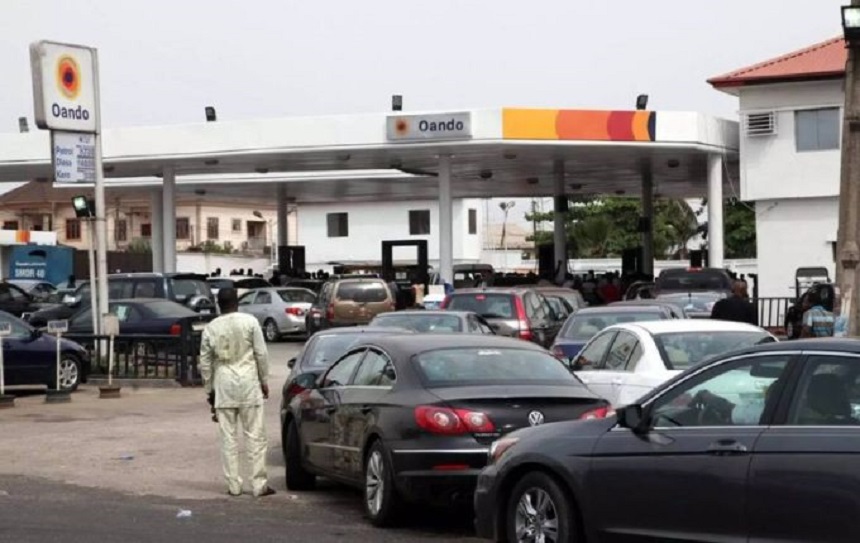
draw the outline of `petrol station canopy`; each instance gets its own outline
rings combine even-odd
[[[441,155],[450,157],[451,192],[453,198],[518,197],[549,196],[557,194],[559,176],[563,176],[566,195],[616,194],[640,197],[643,176],[652,177],[655,196],[692,198],[706,196],[710,157],[721,156],[725,171],[723,182],[737,179],[738,123],[693,112],[500,108],[443,112],[399,112],[337,116],[303,117],[110,129],[103,132],[104,165],[108,191],[161,185],[165,171],[176,177],[176,193],[202,193],[220,198],[276,198],[278,185],[285,186],[289,201],[300,203],[432,199],[439,198],[438,174]],[[48,132],[0,134],[0,182],[53,178]]]

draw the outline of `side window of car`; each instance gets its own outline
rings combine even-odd
[[[553,312],[549,305],[548,301],[540,294],[531,294],[531,303],[533,304],[536,317],[540,320],[546,320],[551,314]]]
[[[268,292],[259,292],[256,297],[255,304],[272,304],[272,299],[271,294]]]
[[[613,331],[599,334],[586,346],[576,359],[575,365],[582,367],[584,369],[597,369],[602,367],[603,361],[611,343],[616,333]]]
[[[393,364],[390,359],[386,354],[374,349],[370,349],[364,359],[356,375],[354,382],[355,387],[356,386],[392,387],[396,380],[396,376]]]
[[[473,334],[478,334],[482,333],[479,325],[476,318],[469,314],[466,318],[468,329],[468,333]]]
[[[159,297],[156,281],[153,279],[148,279],[137,281],[134,286],[133,298],[152,298]]]
[[[9,285],[9,292],[13,301],[19,302],[23,302],[27,300],[27,296],[24,291],[20,290],[14,286]]]
[[[526,315],[529,320],[537,320],[537,315],[535,310],[534,297],[531,293],[525,293],[522,298],[524,307],[526,312]]]
[[[490,335],[494,335],[495,333],[488,323],[480,317],[477,317],[476,320],[480,329],[480,333]]]
[[[247,293],[241,297],[238,302],[240,306],[244,306],[252,304],[256,294],[254,293]]]
[[[345,386],[349,384],[355,370],[365,353],[367,349],[360,349],[345,356],[335,363],[326,374],[322,383],[322,388]]]
[[[860,425],[860,358],[841,355],[811,355],[808,359],[790,410],[788,424],[800,426],[825,426]]]
[[[611,371],[626,371],[627,362],[638,344],[636,336],[628,332],[620,331],[617,335],[610,348],[603,369]]]
[[[786,374],[790,359],[788,355],[757,355],[725,363],[689,379],[672,388],[656,400],[650,409],[652,425],[656,427],[748,426],[761,425],[761,419],[769,402],[775,401],[776,397],[772,394],[778,381]]]
[[[637,340],[636,345],[633,350],[627,362],[625,367],[625,371],[631,372],[635,371],[636,367],[641,359],[643,354],[641,342]]]

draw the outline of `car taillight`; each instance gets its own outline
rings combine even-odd
[[[291,396],[295,396],[300,394],[306,390],[305,388],[301,386],[296,383],[291,383],[288,387],[286,393]]]
[[[579,417],[580,420],[584,420],[601,419],[611,416],[615,413],[614,409],[610,406],[604,406],[586,412]]]
[[[530,328],[529,322],[527,318],[523,302],[521,298],[517,296],[514,297],[515,304],[515,308],[517,315],[519,329],[518,334],[519,338],[530,341],[534,338]]]
[[[431,433],[450,435],[458,435],[466,433],[490,433],[495,431],[495,426],[485,413],[463,409],[455,409],[431,406],[417,406],[415,410],[415,418],[419,427]]]
[[[334,313],[335,307],[334,309],[334,304],[330,304],[327,308],[326,315],[327,320],[331,320],[330,321],[334,319]]]
[[[286,314],[291,315],[302,317],[305,313],[306,312],[302,309],[297,307],[289,307],[285,309]]]
[[[170,328],[170,335],[174,336],[178,336],[182,334],[182,328],[181,324],[177,323],[174,323]]]
[[[440,309],[447,309],[448,305],[449,305],[451,300],[451,296],[446,296],[440,305]]]

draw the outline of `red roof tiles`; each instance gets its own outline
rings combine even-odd
[[[844,77],[847,54],[843,38],[839,37],[760,63],[740,69],[730,73],[709,79],[708,83],[719,89],[755,84],[811,80]]]

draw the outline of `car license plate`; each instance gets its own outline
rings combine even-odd
[[[211,314],[211,310],[207,309],[202,309],[198,312],[200,312],[200,314],[209,315]]]
[[[192,326],[192,330],[195,331],[201,331],[205,329],[206,325],[206,323],[193,323]]]

